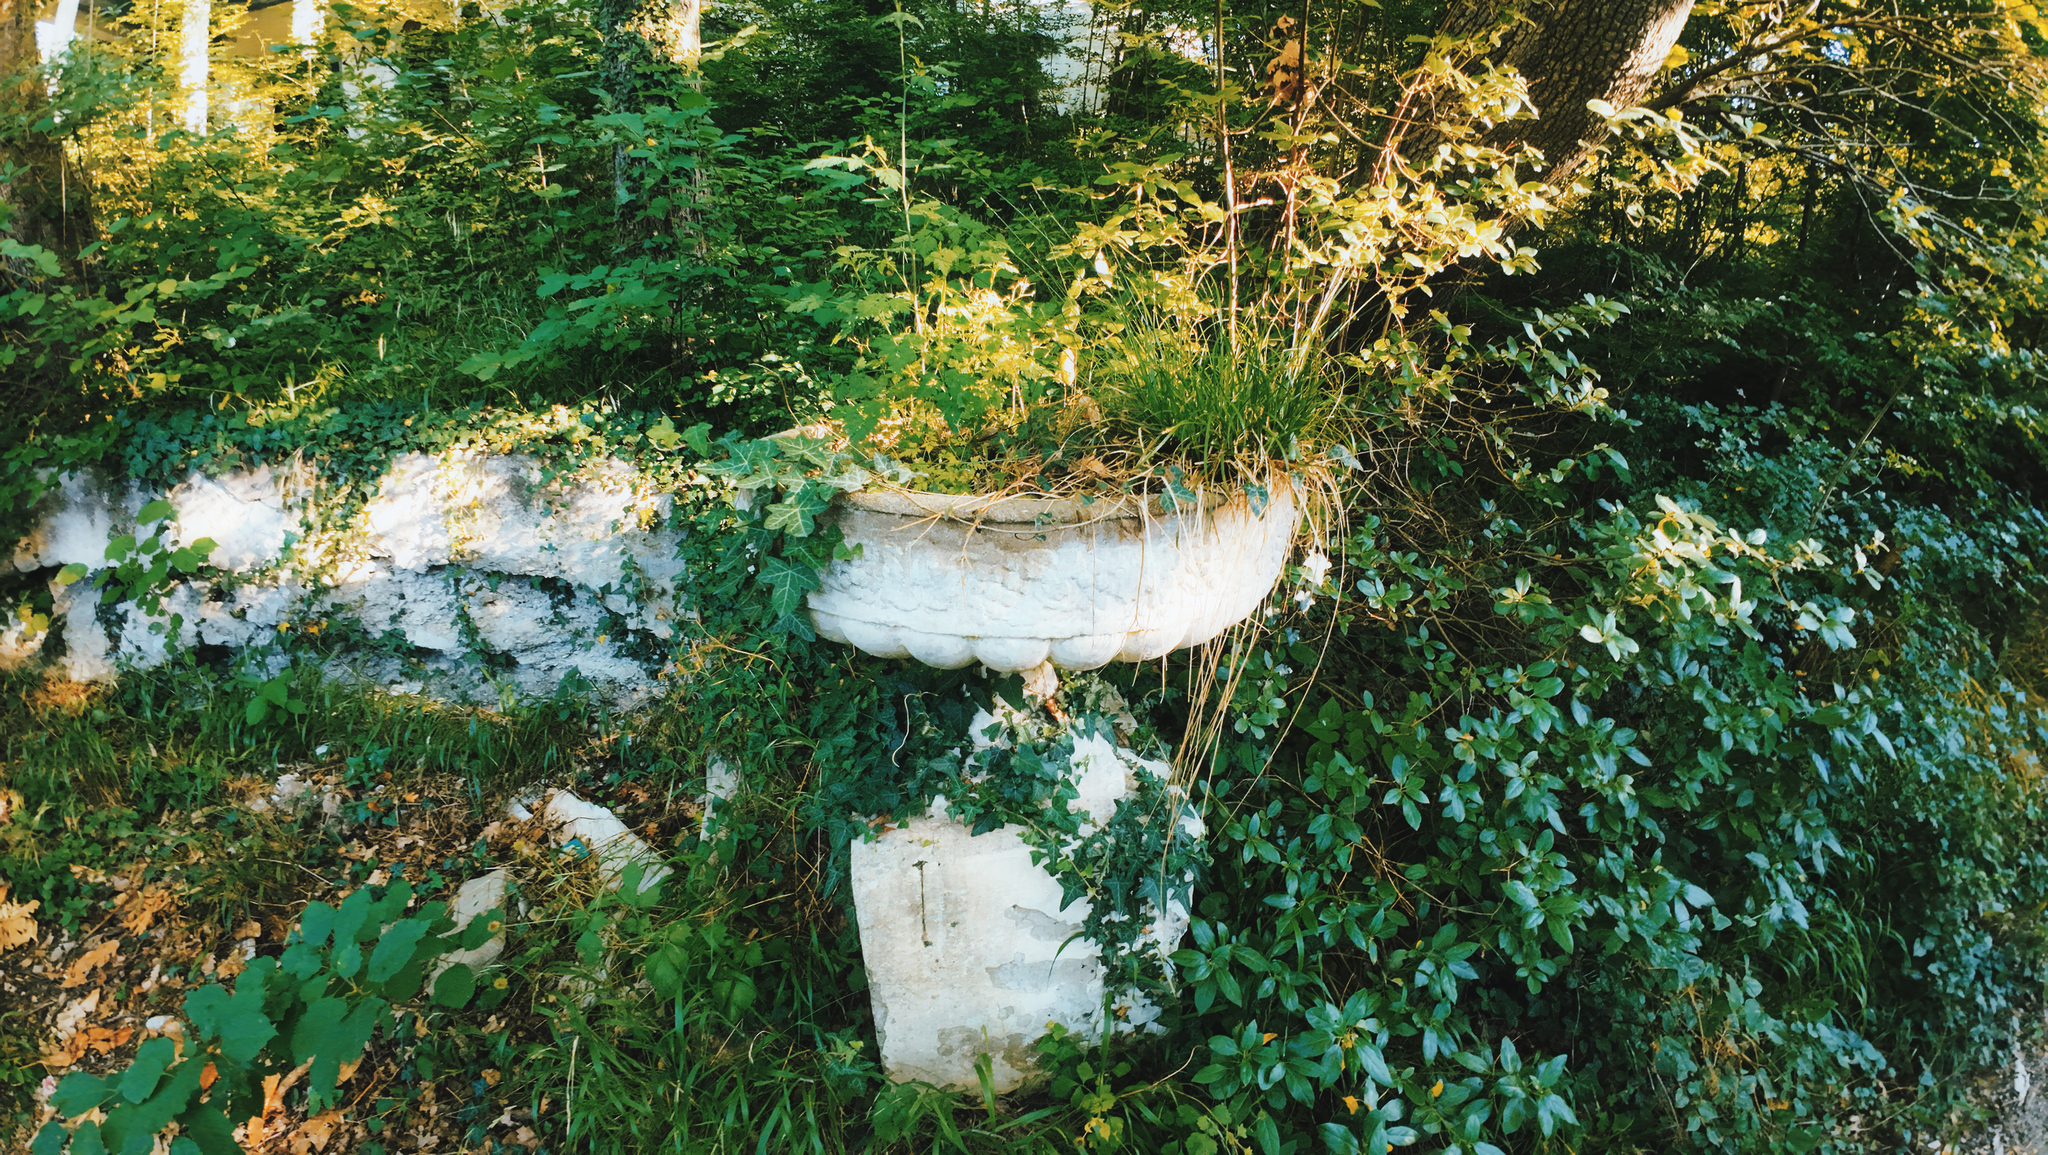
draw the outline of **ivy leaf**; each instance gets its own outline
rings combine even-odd
[[[699,457],[708,457],[711,451],[708,436],[710,428],[709,424],[700,422],[682,431],[681,438]]]
[[[774,480],[777,448],[774,442],[768,439],[759,439],[743,443],[725,442],[729,457],[726,461],[709,463],[702,467],[704,472],[716,476],[732,478],[738,488],[745,490],[756,489]]]
[[[676,430],[670,417],[664,415],[647,429],[644,435],[647,441],[664,452],[672,451],[683,442],[683,435]]]
[[[779,616],[793,615],[802,603],[803,596],[809,591],[821,588],[822,584],[816,571],[808,566],[793,564],[786,559],[774,556],[766,556],[760,559],[757,580],[772,590],[770,601],[772,611]]]
[[[773,504],[768,507],[765,525],[769,530],[777,530],[799,537],[809,536],[815,528],[815,519],[812,511],[800,497],[794,500]]]

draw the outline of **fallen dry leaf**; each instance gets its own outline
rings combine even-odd
[[[90,993],[75,1000],[69,1004],[58,1014],[53,1027],[56,1036],[60,1041],[67,1037],[87,1020],[97,1009],[102,993],[98,988]]]
[[[284,1096],[290,1089],[309,1069],[313,1060],[309,1059],[288,1073],[267,1075],[262,1081],[264,1097],[262,1114],[250,1117],[246,1123],[246,1146],[253,1149],[261,1147],[268,1132],[275,1129],[285,1112]]]
[[[74,958],[67,968],[61,985],[65,990],[83,985],[91,971],[113,960],[118,952],[119,940],[110,939]]]
[[[308,1150],[323,1151],[333,1133],[342,1122],[341,1113],[337,1110],[329,1110],[302,1123],[291,1136],[291,1149],[294,1155],[307,1155]]]
[[[151,887],[142,891],[122,895],[116,901],[121,910],[121,924],[128,933],[141,933],[148,930],[157,917],[171,907],[173,898],[169,891],[160,887]]]
[[[38,934],[37,924],[31,916],[40,906],[39,900],[21,904],[6,902],[7,886],[0,883],[0,952],[34,941]]]
[[[231,978],[247,969],[247,962],[239,951],[230,949],[215,968],[216,977]]]
[[[45,1056],[42,1061],[45,1066],[59,1071],[77,1063],[90,1051],[108,1054],[126,1044],[133,1034],[133,1028],[129,1026],[114,1028],[92,1026],[77,1030],[57,1051]]]

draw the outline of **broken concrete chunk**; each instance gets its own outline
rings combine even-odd
[[[544,812],[563,844],[573,840],[598,857],[599,870],[608,888],[616,889],[625,868],[636,861],[645,868],[636,893],[644,893],[664,880],[671,872],[647,843],[625,827],[609,809],[583,800],[570,791],[557,791],[548,801]]]
[[[450,905],[449,916],[455,923],[458,931],[466,928],[474,918],[493,910],[505,912],[510,892],[509,874],[501,867],[464,882]],[[463,963],[477,971],[496,962],[504,953],[506,942],[503,926],[475,949],[454,951],[441,957],[436,963],[429,982],[455,963]]]
[[[738,775],[736,770],[719,755],[713,754],[707,762],[705,792],[702,799],[703,813],[700,823],[700,839],[710,839],[715,811],[723,809],[723,804],[731,801],[738,789]]]
[[[926,815],[851,848],[851,885],[883,1065],[890,1078],[970,1089],[979,1085],[974,1063],[981,1054],[990,1055],[995,1090],[1008,1093],[1031,1080],[1037,1058],[1031,1045],[1055,1020],[1090,1041],[1102,1037],[1105,984],[1099,944],[1079,936],[1091,911],[1086,901],[1065,905],[1061,884],[1038,864],[1015,825],[977,836],[947,815],[943,797]],[[1138,765],[1164,777],[1170,769],[1092,735],[1075,741],[1073,772],[1080,805],[1095,823],[1106,822],[1134,785],[1130,774]],[[1175,948],[1188,927],[1189,913],[1177,902],[1163,913],[1147,905],[1140,941],[1162,957]],[[1160,1013],[1133,991],[1113,999],[1117,1030],[1142,1029]],[[1199,838],[1199,822],[1183,821],[1182,834]]]
[[[529,793],[516,796],[507,802],[506,809],[507,815],[520,822],[530,821],[533,817],[533,807],[540,805],[541,798],[539,794]]]
[[[1060,884],[1031,861],[1030,850],[1013,826],[976,837],[950,817],[926,815],[869,843],[857,841],[851,847],[851,877],[862,949],[883,1063],[890,1078],[960,1088],[976,1086],[975,1062],[980,1053],[992,1056],[994,1087],[1000,1094],[1022,1086],[1034,1065],[1030,1044],[1055,1020],[1076,1028],[1098,1028],[1103,974],[1096,944],[1074,937],[1086,915],[1085,903],[1064,910]]]
[[[294,772],[288,772],[279,776],[269,792],[250,801],[249,808],[258,813],[280,812],[297,819],[317,812],[327,825],[338,825],[342,820],[342,805],[345,800],[344,793],[329,781]]]

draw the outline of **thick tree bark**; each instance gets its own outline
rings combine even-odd
[[[1683,29],[1694,0],[1535,0],[1518,11],[1495,0],[1455,0],[1443,23],[1444,32],[1460,37],[1483,36],[1506,19],[1515,20],[1488,59],[1523,75],[1539,118],[1505,123],[1486,135],[1486,143],[1498,146],[1524,142],[1541,150],[1547,162],[1540,175],[1554,187],[1563,188],[1596,150],[1605,132],[1601,118],[1586,107],[1596,99],[1620,109],[1640,104]]]

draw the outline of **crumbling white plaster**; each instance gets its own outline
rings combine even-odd
[[[1065,907],[1061,885],[1033,857],[1017,826],[975,836],[947,814],[940,798],[927,814],[851,848],[851,881],[882,1062],[890,1078],[965,1088],[977,1086],[976,1059],[989,1054],[996,1091],[1008,1092],[1031,1080],[1036,1060],[1031,1044],[1055,1021],[1091,1040],[1101,1038],[1105,975],[1097,943],[1078,937],[1091,910],[1085,899]],[[1134,784],[1129,776],[1138,765],[1163,776],[1169,769],[1093,735],[1076,741],[1073,764],[1080,805],[1096,823],[1107,821]],[[1148,907],[1145,941],[1163,960],[1187,930],[1190,914],[1176,902],[1164,913]],[[1132,991],[1117,996],[1118,1029],[1142,1028],[1160,1012]],[[1178,836],[1200,838],[1200,824],[1189,818]]]
[[[1258,609],[1281,574],[1302,512],[1294,482],[1276,474],[1259,509],[1242,491],[1225,501],[1167,511],[1137,498],[1094,501],[956,497],[908,491],[847,494],[827,515],[862,555],[833,563],[807,601],[819,635],[882,657],[910,657],[937,668],[960,668],[978,661],[995,670],[1024,671],[1044,664],[1088,670],[1113,660],[1142,661],[1210,640]]]
[[[280,471],[265,467],[212,479],[196,472],[165,496],[176,511],[176,543],[185,547],[205,537],[215,543],[207,563],[232,573],[244,573],[279,560],[289,534],[297,532],[303,509],[286,499],[288,490]]]
[[[63,642],[55,666],[74,680],[109,679],[124,663],[148,666],[165,658],[171,614],[181,618],[176,643],[241,650],[265,646],[283,630],[323,630],[353,620],[370,639],[400,638],[410,653],[384,647],[341,657],[335,670],[384,683],[414,684],[438,696],[475,700],[550,694],[573,669],[602,696],[629,706],[659,693],[658,677],[627,646],[638,633],[641,655],[671,636],[677,611],[678,533],[666,527],[673,498],[652,488],[623,462],[604,460],[557,478],[531,457],[452,450],[441,455],[405,454],[395,460],[349,527],[317,529],[309,512],[323,501],[322,481],[306,466],[268,466],[212,478],[196,472],[163,496],[177,511],[167,539],[185,547],[205,537],[216,543],[207,560],[217,570],[172,589],[155,619],[130,604],[101,609],[87,581],[53,589]],[[37,505],[34,529],[14,549],[14,567],[25,572],[77,564],[100,571],[111,538],[136,531],[135,515],[158,494],[88,471],[65,475]],[[49,640],[0,636],[0,664],[19,665]]]

